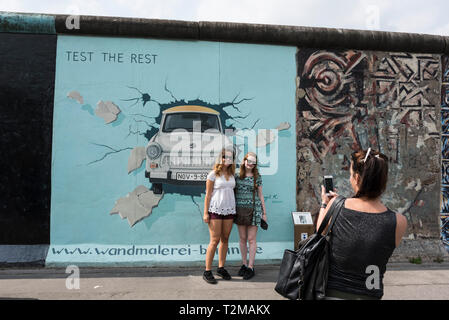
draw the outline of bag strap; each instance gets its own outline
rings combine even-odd
[[[342,197],[335,207],[334,210],[333,218],[326,234],[326,236],[330,233],[332,232],[333,226],[337,219],[343,207],[344,207],[345,199],[346,198]]]
[[[331,221],[331,223],[326,233],[326,235],[328,235],[332,228],[335,222],[338,215],[339,214],[344,203],[345,198],[342,196],[338,196],[333,202],[331,206],[327,212],[325,217],[322,222],[318,231],[317,232],[318,234],[322,234],[322,233],[328,224],[329,220],[334,216],[335,216]]]

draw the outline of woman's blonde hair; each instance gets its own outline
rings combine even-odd
[[[257,156],[256,154],[252,152],[248,152],[243,159],[243,160],[240,166],[239,178],[242,179],[244,179],[246,174],[246,170],[245,161],[250,156],[254,156],[252,157],[256,158],[256,163],[254,166],[253,171],[254,181],[256,181],[259,176],[259,173],[257,167]]]
[[[235,164],[235,152],[233,149],[227,148],[223,148],[216,159],[213,169],[216,175],[219,176],[221,175],[221,171],[223,167],[223,158],[225,157],[226,153],[227,152],[228,152],[232,153],[233,159],[233,163],[227,167],[228,174],[234,176],[235,172],[236,165]]]

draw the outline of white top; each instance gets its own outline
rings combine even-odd
[[[216,176],[215,172],[211,171],[207,176],[208,180],[214,181],[214,186],[212,195],[209,207],[209,211],[220,215],[224,215],[235,214],[236,212],[235,196],[234,195],[235,180],[234,176],[229,176],[229,181],[223,176]]]

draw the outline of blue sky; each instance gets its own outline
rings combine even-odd
[[[431,0],[423,1],[411,0],[407,1],[397,0],[343,0],[337,1],[321,0],[170,0],[62,0],[0,0],[0,11],[92,15],[149,18],[195,21],[218,21],[306,26],[389,31],[434,34],[449,36],[449,22],[447,18],[449,10],[449,2],[444,0]]]

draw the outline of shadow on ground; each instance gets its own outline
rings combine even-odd
[[[100,268],[84,267],[79,267],[80,277],[85,278],[109,278],[164,277],[178,277],[197,276],[202,277],[204,267],[113,267],[104,267]],[[66,268],[17,268],[0,269],[0,279],[52,279],[67,278],[72,272],[66,273]],[[241,282],[249,282],[253,281],[260,282],[276,282],[279,270],[279,266],[265,266],[255,267],[256,276],[249,280],[243,280],[243,278],[237,275],[240,266],[230,266],[226,268],[233,278],[232,281]],[[218,281],[222,280],[216,274],[216,266],[212,270]]]

